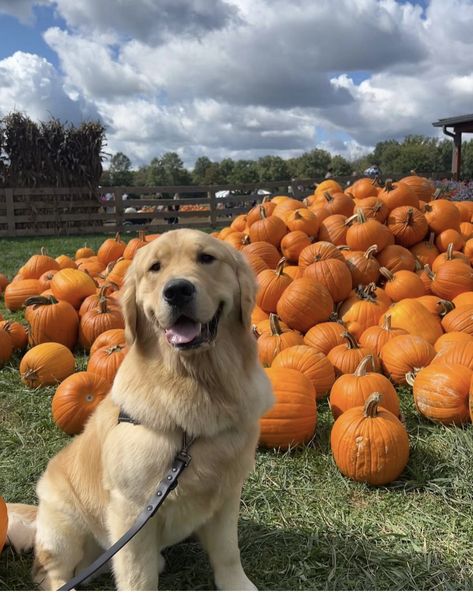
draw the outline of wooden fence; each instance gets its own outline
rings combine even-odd
[[[256,190],[254,184],[240,184],[238,188],[232,188],[228,185],[214,186],[103,187],[92,191],[86,188],[0,188],[0,237],[68,235],[133,231],[142,229],[148,232],[161,232],[171,228],[186,227],[205,229],[218,229],[227,225],[238,214],[247,212],[254,204],[262,201],[264,194]],[[257,184],[273,195],[283,194],[301,198],[312,193],[314,186],[320,179],[283,181]],[[338,181],[344,185],[357,179],[350,177],[337,177]]]

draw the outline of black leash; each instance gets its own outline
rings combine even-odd
[[[84,581],[95,573],[132,539],[154,515],[172,490],[177,486],[177,481],[180,475],[189,464],[191,459],[188,451],[195,439],[189,439],[184,431],[182,447],[180,451],[175,457],[165,476],[158,485],[156,493],[149,501],[132,526],[125,534],[90,565],[69,581],[57,590],[60,591],[68,591],[74,589]],[[118,420],[138,425],[139,422],[136,422],[125,413],[121,412]]]

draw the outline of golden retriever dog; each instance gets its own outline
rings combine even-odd
[[[209,557],[218,590],[250,590],[256,588],[242,569],[237,536],[237,526],[242,485],[253,468],[259,432],[259,417],[274,403],[270,383],[257,358],[257,345],[249,327],[256,287],[254,276],[243,256],[225,243],[197,230],[176,230],[167,232],[137,253],[126,279],[122,303],[130,349],[117,374],[110,394],[97,408],[82,432],[50,461],[37,486],[39,508],[11,504],[10,543],[26,544],[25,525],[34,537],[34,579],[42,589],[57,590],[126,532],[142,511],[180,449],[184,432],[196,439],[190,449],[192,460],[181,476],[178,485],[148,524],[112,559],[113,573],[118,590],[155,590],[164,562],[161,550],[195,533]],[[118,422],[119,411],[124,412],[137,423]]]

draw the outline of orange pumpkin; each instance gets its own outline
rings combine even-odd
[[[59,266],[59,269],[70,268],[77,268],[77,266],[74,260],[68,256],[66,255],[60,255],[55,259]]]
[[[276,247],[268,242],[264,241],[257,241],[244,246],[242,253],[246,255],[249,254],[254,254],[260,257],[266,264],[268,268],[275,269],[281,257],[281,255]]]
[[[382,322],[380,325],[374,325],[366,329],[361,335],[359,341],[361,346],[368,348],[374,353],[379,356],[382,348],[392,337],[403,335],[408,333],[405,329],[397,328],[393,328],[391,325],[391,314],[384,314]]]
[[[378,262],[374,255],[378,252],[378,245],[374,245],[369,247],[366,251],[351,251],[345,260],[352,276],[352,287],[355,288],[361,285],[367,285],[370,283],[377,283],[379,276],[379,271],[380,267]]]
[[[416,298],[425,295],[425,288],[423,283],[417,274],[411,271],[401,270],[393,273],[384,267],[380,267],[380,273],[386,280],[384,287],[384,290],[394,303],[406,298]]]
[[[341,302],[347,298],[351,291],[352,287],[352,277],[349,269],[346,263],[338,259],[325,259],[314,262],[305,268],[303,274],[304,277],[312,279],[326,287],[335,303]]]
[[[348,331],[358,339],[365,330],[371,326],[378,324],[379,319],[386,311],[391,303],[391,299],[381,290],[372,283],[366,286],[361,286],[354,290],[348,299],[344,301],[338,311],[339,316],[345,325]]]
[[[305,344],[314,348],[325,355],[327,355],[335,346],[344,344],[345,342],[344,334],[346,329],[343,325],[337,322],[324,322],[315,325],[307,331],[304,337],[304,342]]]
[[[284,368],[297,370],[305,375],[312,383],[314,387],[317,400],[322,399],[324,395],[329,392],[335,380],[335,372],[332,364],[324,354],[319,352],[315,348],[305,345],[296,345],[287,348],[280,352],[274,359],[272,363],[272,368]]]
[[[36,296],[26,300],[26,304],[25,317],[29,324],[28,340],[29,346],[35,346],[44,343],[59,343],[67,347],[72,350],[77,342],[79,323],[79,317],[77,312],[71,304],[63,300],[58,300],[54,297]]]
[[[384,371],[393,382],[400,385],[407,384],[407,380],[406,375],[416,371],[430,364],[436,354],[433,345],[421,337],[406,334],[391,338],[382,348],[380,355]]]
[[[291,277],[284,273],[286,259],[283,257],[278,264],[276,270],[264,270],[257,276],[258,290],[256,296],[256,304],[264,311],[268,313],[273,312],[275,314],[278,302],[284,291],[293,281]]]
[[[123,258],[130,260],[134,257],[137,251],[149,243],[145,240],[145,232],[141,230],[139,232],[138,238],[134,238],[129,241],[125,248],[123,252]]]
[[[400,270],[407,270],[414,271],[416,266],[416,261],[414,255],[406,248],[402,246],[393,244],[388,246],[378,253],[376,257],[380,266],[382,266],[394,273]]]
[[[27,298],[35,295],[39,295],[43,290],[41,282],[37,279],[23,279],[25,280],[13,281],[6,287],[4,296],[5,306],[12,312],[22,309]]]
[[[378,197],[386,204],[390,212],[396,208],[402,206],[409,206],[418,209],[419,207],[419,200],[414,192],[409,185],[405,184],[402,182],[393,183],[391,179],[386,180],[384,188],[378,193]]]
[[[78,249],[75,254],[75,260],[81,259],[84,258],[88,258],[92,256],[96,256],[94,250],[87,246],[86,242],[83,247]]]
[[[0,328],[8,333],[10,337],[12,344],[13,349],[23,349],[26,347],[28,340],[28,336],[26,330],[24,326],[18,322],[14,321],[0,321]]]
[[[13,345],[12,340],[8,332],[4,329],[0,327],[0,365],[6,363],[10,358],[12,354],[13,350]]]
[[[330,392],[329,404],[335,420],[344,412],[353,407],[363,405],[371,393],[378,392],[383,395],[383,399],[384,407],[399,418],[400,414],[400,403],[399,398],[395,389],[391,382],[383,375],[374,370],[374,360],[372,355],[367,355],[360,362],[354,372],[342,375],[335,381]],[[367,372],[369,366],[371,371]]]
[[[45,248],[41,248],[41,253],[30,257],[28,261],[21,268],[21,273],[24,279],[39,279],[43,273],[52,270],[57,270],[60,268],[56,260],[46,254]]]
[[[473,336],[465,332],[459,331],[450,331],[452,332],[447,332],[438,339],[434,344],[434,348],[437,353],[441,353],[446,350],[447,350],[452,346],[454,346],[464,342],[473,342]]]
[[[439,337],[444,333],[438,317],[430,313],[417,299],[407,298],[389,306],[391,307],[385,313],[390,315],[392,323],[395,327],[403,329],[409,333],[423,338],[433,345]]]
[[[337,377],[344,374],[353,374],[361,361],[365,356],[370,355],[373,357],[374,369],[379,369],[379,362],[378,357],[367,348],[360,346],[353,335],[345,331],[344,336],[345,340],[344,344],[336,346],[329,352],[327,357],[334,367],[335,371]]]
[[[128,351],[128,347],[124,344],[116,344],[110,346],[99,348],[90,356],[87,367],[87,371],[95,374],[112,384],[116,374]]]
[[[122,257],[126,246],[125,242],[120,239],[120,235],[121,234],[117,233],[114,238],[109,238],[102,243],[97,252],[97,256],[100,261],[105,265],[109,264],[110,262],[118,260],[118,258]]]
[[[267,447],[275,447],[283,449],[308,442],[312,437],[315,431],[317,419],[315,392],[313,385],[301,372],[292,369],[278,368],[267,368],[266,372],[271,382],[276,401],[274,405],[260,420],[260,444]]]
[[[417,208],[405,206],[400,206],[391,211],[387,220],[387,225],[394,236],[396,243],[406,247],[412,246],[422,241],[428,232],[428,224],[424,215]]]
[[[87,311],[80,320],[79,329],[79,344],[88,351],[93,343],[100,334],[107,330],[120,328],[124,329],[124,320],[121,311],[108,305],[108,299],[102,299],[97,308]]]
[[[418,261],[423,265],[428,265],[432,268],[433,263],[439,254],[439,251],[435,244],[435,234],[432,232],[427,240],[422,241],[417,243],[410,248],[411,252]]]
[[[454,229],[459,231],[461,220],[460,212],[453,202],[445,199],[436,199],[424,206],[423,211],[428,223],[429,227],[436,235],[447,229]]]
[[[311,245],[311,241],[308,235],[301,231],[291,231],[284,236],[281,241],[281,251],[285,258],[290,262],[297,263],[301,253],[307,246]]]
[[[57,389],[53,397],[51,405],[52,409],[52,417],[57,426],[65,432],[71,435],[81,433],[88,419],[98,405],[105,397],[111,388],[111,384],[105,379],[88,371],[81,371],[71,375],[62,382]]]
[[[25,384],[31,388],[59,383],[74,372],[75,362],[74,357],[70,350],[62,344],[52,342],[48,343],[43,343],[32,348],[22,358],[19,368],[22,380]]]
[[[106,331],[105,331],[98,336],[92,345],[90,349],[90,355],[91,355],[100,348],[107,347],[118,344],[125,344],[125,336],[124,329],[111,329]]]
[[[295,280],[286,288],[279,301],[277,307],[278,316],[290,327],[301,332],[306,332],[314,325],[319,322],[327,321],[333,310],[334,305],[333,300],[328,290],[320,283],[306,277],[302,277]],[[316,309],[313,304],[317,304]]]
[[[93,279],[86,273],[79,270],[66,268],[61,270],[55,275],[51,281],[51,290],[58,300],[63,300],[69,302],[74,308],[79,309],[82,302],[87,296],[95,294],[96,290],[96,285]]]
[[[413,386],[414,405],[421,414],[432,421],[443,424],[462,424],[470,421],[469,402],[469,394],[473,371],[459,364],[450,364],[442,362],[434,362],[420,371],[416,374]]]
[[[330,441],[333,455],[336,465],[344,475],[358,482],[365,482],[371,485],[384,485],[390,483],[399,477],[408,462],[409,454],[409,441],[406,429],[396,416],[385,408],[378,407],[383,395],[378,392],[374,392],[369,396],[364,405],[350,408],[337,418],[332,428]]]
[[[8,514],[6,504],[3,498],[0,495],[0,554],[6,542],[8,524]]]
[[[259,359],[263,366],[270,366],[278,353],[290,346],[303,344],[303,337],[299,332],[281,324],[278,318],[275,314],[271,313],[269,319],[270,330],[261,334],[257,339]]]

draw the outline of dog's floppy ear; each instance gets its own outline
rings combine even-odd
[[[240,289],[240,319],[244,327],[249,329],[251,324],[251,317],[255,304],[257,285],[254,273],[246,259],[241,253],[235,251],[234,255],[236,262],[236,273],[238,282]]]
[[[137,333],[137,318],[136,295],[136,279],[133,264],[127,272],[126,275],[123,293],[120,300],[125,323],[125,336],[127,343],[131,346],[135,341]]]

